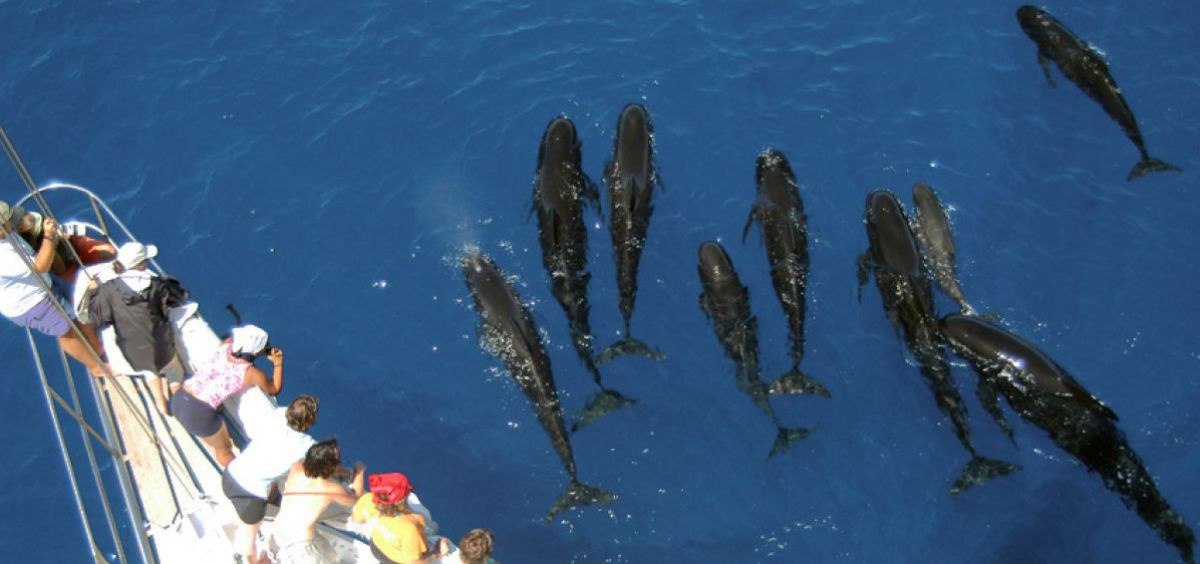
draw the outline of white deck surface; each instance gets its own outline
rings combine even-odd
[[[124,443],[150,537],[160,560],[166,563],[233,562],[232,538],[239,521],[233,508],[222,492],[220,471],[206,446],[192,438],[174,418],[165,416],[158,411],[148,388],[127,375],[132,372],[108,330],[101,336],[114,371],[119,376],[106,384],[116,423]],[[239,422],[249,438],[262,426],[262,417],[273,414],[276,402],[255,386],[227,400],[224,405],[226,413]],[[174,320],[178,335],[187,342],[193,359],[207,359],[220,341],[195,311],[182,309]],[[374,562],[367,546],[326,531],[327,536],[343,563]],[[272,538],[272,518],[277,508],[268,507],[268,516],[260,531],[259,550],[279,548]],[[327,514],[326,524],[345,529],[349,508],[334,506]],[[143,422],[148,416],[157,442],[144,430]],[[181,377],[181,365],[168,377],[174,381]],[[117,391],[118,386],[132,401],[132,409]]]

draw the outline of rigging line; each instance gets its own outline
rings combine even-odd
[[[31,188],[36,186],[32,178],[3,127],[0,124],[0,143],[2,143],[5,151],[10,160],[26,185]]]

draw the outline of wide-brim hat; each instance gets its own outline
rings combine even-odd
[[[122,265],[127,268],[131,268],[157,256],[158,250],[155,245],[144,245],[138,242],[130,242],[121,246],[118,250],[116,260]]]
[[[242,353],[256,355],[262,352],[267,346],[269,342],[269,336],[267,332],[259,327],[254,325],[247,325],[234,328],[231,332],[232,343],[231,344],[231,352],[236,353]]]

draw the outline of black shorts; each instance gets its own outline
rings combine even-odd
[[[240,520],[244,523],[250,525],[261,523],[265,515],[267,500],[260,498],[245,490],[234,481],[226,470],[222,475],[222,488],[225,495],[231,502]]]
[[[170,405],[174,416],[187,431],[195,436],[203,438],[212,436],[220,430],[223,423],[217,411],[204,402],[195,398],[184,387],[171,397]]]

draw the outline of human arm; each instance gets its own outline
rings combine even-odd
[[[86,291],[89,297],[85,299],[88,309],[88,315],[91,323],[99,330],[112,324],[112,310],[107,289],[98,285],[96,281],[93,279],[89,281],[89,289]]]
[[[356,462],[354,466],[354,473],[350,487],[340,486],[340,491],[334,494],[333,501],[344,505],[354,506],[358,501],[364,491],[364,486],[365,466],[360,462]]]
[[[54,265],[56,256],[56,246],[60,236],[57,223],[54,219],[46,218],[43,224],[43,238],[34,260],[35,269],[40,273],[45,273],[50,271]]]
[[[436,564],[440,562],[452,552],[453,552],[450,541],[444,537],[436,537],[434,546],[419,558],[411,561],[407,564]]]
[[[282,391],[283,377],[283,350],[274,347],[268,357],[274,365],[272,375],[270,379],[260,370],[253,366],[248,367],[244,379],[244,385],[247,386],[256,385],[266,393],[273,396],[277,395]]]

